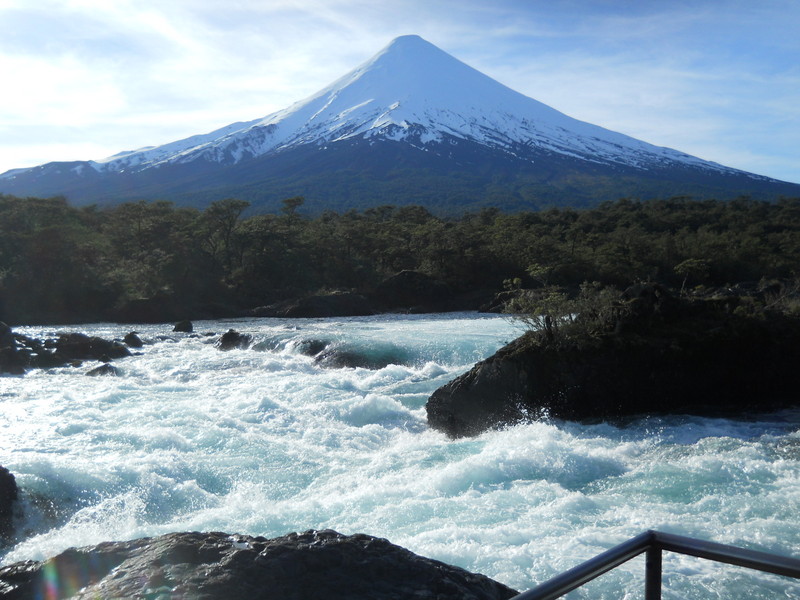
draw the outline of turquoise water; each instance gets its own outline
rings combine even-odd
[[[426,427],[424,404],[431,392],[521,333],[520,325],[503,317],[453,314],[312,320],[261,319],[195,323],[196,337],[171,333],[168,326],[136,326],[148,344],[139,355],[116,362],[122,377],[84,377],[93,364],[0,378],[0,463],[13,470],[23,491],[23,537],[0,555],[2,563],[47,557],[70,547],[185,530],[214,530],[271,536],[318,527],[382,536],[417,553],[480,572],[522,591],[649,528],[800,557],[800,413],[788,411],[742,421],[688,417],[648,418],[613,424],[534,422],[455,442]],[[800,598],[800,585],[790,580],[667,553],[664,564],[664,598]],[[642,598],[642,558],[595,581],[575,598]],[[373,368],[323,368],[301,352],[313,343],[350,353]],[[231,327],[254,336],[254,348],[221,353],[202,332],[221,333]],[[105,337],[122,337],[132,327],[97,324],[80,330]],[[17,329],[38,336],[58,327]]]

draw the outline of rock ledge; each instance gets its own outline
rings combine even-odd
[[[236,598],[298,600],[325,598],[329,600],[397,600],[409,598],[439,600],[501,600],[517,595],[515,591],[486,577],[419,556],[386,540],[361,534],[346,536],[331,530],[296,533],[273,539],[221,533],[176,533],[124,542],[105,543],[90,547],[68,550],[44,562],[27,561],[0,568],[0,598],[11,600],[41,598],[200,598],[207,600]],[[60,582],[60,587],[53,588],[52,581]]]
[[[485,430],[543,417],[571,420],[612,420],[622,417],[655,414],[688,414],[736,417],[800,405],[800,316],[760,310],[753,313],[745,300],[737,298],[692,301],[677,299],[658,286],[646,286],[619,302],[625,314],[601,333],[548,338],[545,331],[527,333],[459,377],[435,391],[426,404],[429,425],[454,437],[477,435]]]

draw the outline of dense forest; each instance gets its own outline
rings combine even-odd
[[[230,316],[240,310],[325,291],[350,290],[369,295],[381,281],[403,270],[421,271],[447,284],[456,293],[483,291],[489,294],[510,288],[555,285],[576,289],[585,281],[621,286],[637,280],[657,281],[678,289],[720,285],[766,278],[797,278],[800,265],[800,198],[767,203],[743,198],[727,202],[682,198],[643,201],[622,199],[591,209],[557,209],[509,214],[490,208],[456,218],[437,217],[421,206],[385,206],[357,212],[327,212],[312,218],[303,214],[303,198],[284,199],[280,213],[248,215],[248,202],[232,199],[219,200],[203,210],[177,207],[167,202],[136,202],[106,208],[70,206],[64,198],[19,198],[0,194],[0,319],[12,324],[59,323],[113,319],[129,304],[159,297],[191,318]]]

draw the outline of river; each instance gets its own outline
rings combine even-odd
[[[112,339],[135,329],[147,343],[138,355],[116,361],[120,377],[85,377],[93,363],[0,378],[0,463],[15,473],[22,492],[22,535],[13,546],[0,549],[0,563],[46,558],[67,548],[183,530],[222,531],[272,537],[316,527],[383,537],[420,554],[482,573],[522,591],[647,529],[654,529],[800,557],[800,412],[785,411],[742,420],[680,416],[639,418],[617,423],[534,422],[455,441],[427,427],[424,404],[431,392],[520,334],[523,325],[505,317],[459,314],[303,320],[258,319],[194,322],[196,335],[176,334],[166,325],[127,326],[104,324],[76,327],[22,327],[14,331],[40,337],[57,331],[76,330]],[[668,553],[664,561],[664,598],[800,598],[800,585],[791,580]],[[640,557],[573,594],[577,598],[641,598],[644,566]],[[371,367],[326,368],[303,352],[313,345],[354,357]],[[251,348],[224,352],[213,347],[215,336],[231,328],[254,336]]]

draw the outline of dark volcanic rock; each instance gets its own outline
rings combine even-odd
[[[176,323],[173,329],[173,332],[177,332],[192,333],[193,331],[193,325],[191,321],[187,320],[183,320]]]
[[[132,348],[143,348],[144,344],[137,332],[130,332],[123,338],[123,342],[128,346]]]
[[[0,373],[5,372],[21,375],[28,368],[40,368],[45,369],[65,366],[71,364],[76,365],[85,360],[100,360],[106,362],[115,359],[131,356],[130,350],[122,343],[80,333],[61,333],[58,337],[41,340],[18,334],[11,333],[11,337],[0,327],[0,335],[8,346],[0,347]],[[14,342],[9,344],[9,338]]]
[[[488,429],[540,417],[574,420],[604,420],[643,414],[690,414],[740,416],[800,404],[800,318],[766,312],[748,316],[737,298],[681,302],[653,286],[639,290],[630,290],[623,299],[628,309],[612,330],[600,335],[548,339],[544,332],[526,334],[474,366],[470,371],[435,391],[426,404],[429,425],[454,437],[478,434]]]
[[[0,348],[0,373],[6,373],[14,375],[20,375],[24,373],[29,363],[29,355],[12,346],[8,346]]]
[[[315,356],[315,362],[323,367],[330,368],[362,368],[374,370],[379,370],[391,364],[405,364],[406,360],[399,352],[383,351],[359,351],[340,348],[331,348],[322,351]]]
[[[215,345],[220,350],[226,351],[236,349],[247,349],[250,345],[253,337],[248,334],[243,334],[233,329],[229,329],[226,333],[222,335]]]
[[[122,343],[80,333],[67,333],[59,335],[55,343],[55,353],[69,360],[75,359],[82,360],[89,359],[104,360],[127,357],[131,355],[129,349]]]
[[[91,370],[86,373],[87,376],[119,376],[119,370],[114,366],[110,364],[106,363]]]
[[[349,350],[332,349],[323,351],[315,356],[315,362],[321,366],[328,368],[358,368],[379,369],[384,367],[390,363],[382,364],[377,363],[364,354]]]
[[[14,475],[6,468],[0,465],[0,548],[4,539],[9,537],[12,533],[12,521],[14,505],[18,497],[18,489]]]
[[[29,366],[37,368],[46,369],[66,366],[69,364],[80,364],[80,359],[71,359],[58,353],[44,349],[31,356],[30,364]]]
[[[361,534],[346,536],[330,530],[293,534],[273,539],[215,533],[175,533],[157,537],[69,550],[47,561],[18,563],[0,569],[0,597],[9,599],[58,598],[153,598],[157,597],[219,599],[257,599],[307,600],[313,598],[332,600],[405,600],[409,598],[439,600],[499,600],[515,596],[515,591],[486,577],[419,556],[386,540]],[[57,595],[44,595],[48,583],[45,573],[58,575]]]
[[[13,332],[10,326],[9,326],[4,322],[0,321],[0,348],[12,347],[16,347],[16,344]]]
[[[298,343],[296,348],[299,353],[306,356],[315,356],[319,354],[327,348],[329,344],[326,340],[308,339],[307,340],[303,340]]]
[[[13,331],[6,323],[0,321],[0,373],[21,374],[24,372],[29,360],[29,353],[21,352],[18,346]]]

